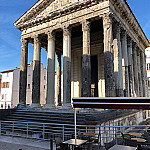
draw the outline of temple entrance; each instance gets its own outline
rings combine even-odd
[[[98,97],[98,62],[97,55],[93,55],[95,56],[91,56],[91,97]]]

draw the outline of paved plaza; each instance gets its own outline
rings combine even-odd
[[[20,138],[16,137],[0,136],[0,150],[50,150],[50,142],[48,141],[35,140],[31,139]]]

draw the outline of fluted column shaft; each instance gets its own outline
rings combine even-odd
[[[139,96],[142,97],[143,95],[142,81],[141,74],[141,70],[140,57],[140,50],[141,49],[137,48],[137,61],[138,71],[138,75],[139,89]]]
[[[135,91],[136,95],[134,96],[138,97],[139,95],[139,89],[138,78],[138,74],[137,61],[137,57],[136,44],[134,44],[133,47],[133,65],[134,77],[134,81]]]
[[[134,97],[134,82],[133,71],[133,67],[132,52],[132,41],[130,37],[128,39],[128,64],[129,78],[129,95],[130,97]]]
[[[41,53],[41,46],[40,39],[38,35],[37,34],[34,38],[34,48],[33,63],[33,75],[32,90],[32,103],[31,107],[40,107],[40,69]]]
[[[146,57],[145,53],[143,53],[144,55],[144,73],[145,85],[145,89],[146,97],[149,97],[148,86],[148,80],[147,76],[146,63]]]
[[[144,71],[145,68],[144,63],[144,52],[140,51],[140,61],[141,71],[141,75],[142,85],[143,95],[141,96],[145,97],[146,96],[145,89],[145,77],[144,73],[145,69]]]
[[[61,52],[57,52],[57,85],[56,98],[58,105],[61,106]]]
[[[20,85],[19,89],[20,87],[19,92],[19,106],[21,107],[25,107],[26,105],[26,94],[27,78],[27,68],[28,52],[28,43],[27,39],[22,38],[21,41],[22,42],[21,49],[21,55],[20,70]]]
[[[123,83],[124,95],[125,97],[129,97],[129,80],[128,65],[128,61],[127,46],[127,34],[125,30],[123,30],[121,34],[122,39],[121,37],[122,52],[122,63],[123,77]]]
[[[114,59],[112,45],[113,41],[112,24],[112,18],[111,13],[108,13],[103,16],[103,23],[104,39],[104,67],[105,83],[105,96],[107,97],[111,97],[116,96],[115,88],[114,71],[114,62],[113,64]]]
[[[91,95],[91,68],[90,53],[90,24],[89,22],[85,20],[85,21],[82,22],[82,26],[83,38],[83,45],[82,60],[82,97],[90,97]]]
[[[55,33],[53,31],[49,31],[48,34],[48,41],[47,56],[47,92],[46,103],[46,107],[54,107],[55,105],[55,101],[54,103],[55,97]]]
[[[71,28],[70,30],[69,26],[65,26],[63,30],[63,107],[70,107],[71,105]]]
[[[120,27],[119,23],[115,22],[113,28],[114,26],[113,30],[114,36],[113,44],[114,54],[114,72],[115,80],[116,92],[116,96],[118,97],[122,97],[124,96],[123,89],[123,84],[122,69],[122,53],[121,49],[120,34]]]

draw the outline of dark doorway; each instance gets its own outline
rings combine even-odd
[[[98,64],[97,55],[93,55],[95,56],[91,56],[91,97],[98,97]]]

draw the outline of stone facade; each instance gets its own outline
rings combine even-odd
[[[39,103],[40,73],[39,74],[40,55],[41,47],[47,51],[47,96],[46,105],[49,107],[55,107],[54,98],[55,92],[57,93],[56,97],[59,105],[61,105],[60,97],[61,93],[60,87],[63,86],[63,105],[66,108],[71,106],[71,97],[77,97],[82,96],[86,97],[95,96],[103,97],[116,96],[147,96],[146,87],[145,88],[146,79],[143,55],[144,55],[145,49],[148,45],[148,41],[144,33],[129,6],[125,0],[70,0],[39,0],[23,15],[14,23],[15,27],[22,31],[22,46],[21,51],[22,51],[20,67],[22,71],[20,81],[20,106],[24,106],[26,102],[26,94],[25,90],[26,86],[26,64],[28,44],[26,43],[32,43],[34,46],[34,55],[33,59],[34,65],[33,74],[34,80],[33,84],[32,99],[33,107],[39,107]],[[54,81],[55,67],[54,54],[57,53],[57,61],[59,66],[61,54],[63,55],[63,85],[61,83],[60,73],[61,67],[58,67],[57,76],[58,74],[57,80],[58,88],[56,92],[54,89]]]

